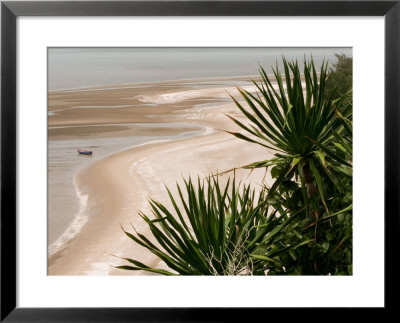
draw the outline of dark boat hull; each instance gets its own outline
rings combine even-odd
[[[82,151],[78,150],[78,153],[82,155],[92,155],[92,152],[90,151]]]

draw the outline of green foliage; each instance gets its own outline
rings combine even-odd
[[[294,221],[281,233],[284,238],[281,239],[282,246],[305,243],[299,247],[279,256],[279,265],[270,269],[269,275],[352,275],[352,226],[351,183],[348,179],[344,179],[343,184],[348,183],[345,189],[349,191],[343,196],[334,197],[327,201],[328,208],[333,212],[328,215],[323,208],[319,209],[319,218],[306,217],[300,218]]]
[[[332,92],[336,91],[335,95],[339,97],[342,96],[352,89],[353,59],[343,54],[335,54],[337,61],[331,68],[326,82],[326,93],[325,98],[327,99]],[[349,98],[351,101],[351,96]]]
[[[352,193],[352,115],[351,87],[344,92],[327,89],[348,65],[343,63],[345,58],[338,56],[339,63],[335,65],[337,71],[334,77],[328,77],[327,64],[323,64],[318,73],[312,60],[304,62],[304,75],[301,74],[297,62],[289,63],[283,58],[284,78],[277,67],[273,72],[276,83],[261,69],[262,83],[253,82],[259,91],[256,95],[238,88],[247,106],[232,98],[239,109],[246,117],[248,124],[234,118],[230,117],[245,133],[239,132],[231,133],[236,137],[276,151],[274,158],[244,166],[246,168],[271,167],[271,176],[275,180],[269,192],[268,200],[285,198],[280,208],[293,211],[306,207],[307,216],[294,221],[281,233],[282,238],[275,246],[299,245],[299,247],[277,255],[269,254],[269,258],[275,256],[276,266],[269,268],[269,274],[300,274],[304,275],[327,274],[351,274],[352,256],[352,217],[351,213]]]
[[[285,214],[280,214],[265,201],[266,196],[264,189],[256,199],[255,192],[248,186],[236,186],[234,178],[231,186],[228,182],[225,186],[221,186],[217,178],[202,181],[198,180],[196,186],[191,179],[185,182],[184,190],[178,184],[179,199],[175,199],[169,190],[167,189],[174,211],[169,210],[161,203],[150,199],[150,203],[153,213],[153,219],[140,212],[140,215],[146,222],[158,244],[154,243],[138,232],[132,233],[124,230],[125,234],[134,241],[149,250],[161,259],[172,271],[162,270],[150,267],[134,259],[123,258],[131,264],[117,267],[127,270],[143,270],[166,275],[180,274],[187,275],[233,275],[264,274],[265,267],[264,262],[271,263],[275,267],[275,260],[267,256],[272,244],[276,237],[289,223],[293,221],[300,212],[289,217]],[[183,206],[183,213],[178,206],[180,202]],[[263,261],[258,258],[261,252]]]
[[[282,181],[289,180],[294,176],[301,176],[304,188],[307,192],[306,198],[311,199],[310,203],[315,203],[316,195],[314,191],[318,190],[319,194],[318,199],[326,206],[326,197],[324,193],[323,180],[328,180],[340,190],[336,177],[351,174],[352,166],[345,151],[349,143],[345,137],[348,130],[343,122],[351,117],[352,106],[346,101],[348,93],[336,99],[331,95],[326,101],[325,96],[325,82],[327,78],[327,64],[323,63],[318,74],[312,60],[304,62],[304,72],[302,76],[297,62],[289,63],[283,58],[284,72],[284,80],[278,69],[273,70],[277,85],[277,90],[274,86],[273,82],[262,67],[260,71],[263,80],[260,84],[253,82],[259,92],[257,96],[243,89],[238,89],[247,105],[247,109],[239,101],[232,97],[233,101],[248,120],[250,124],[245,124],[237,119],[230,117],[237,125],[246,131],[246,133],[236,132],[231,133],[236,137],[276,151],[275,158],[267,161],[257,162],[245,167],[252,168],[271,166],[279,167],[279,170],[272,170],[272,176],[278,172],[281,176],[276,179],[276,186],[280,185]]]

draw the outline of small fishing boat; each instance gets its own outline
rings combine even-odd
[[[79,154],[86,155],[92,155],[92,151],[90,151],[82,149],[79,149],[77,150]]]

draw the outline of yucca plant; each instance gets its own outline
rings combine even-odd
[[[304,61],[304,70],[302,75],[297,62],[288,62],[283,57],[284,76],[283,78],[277,66],[273,71],[277,87],[262,67],[260,71],[262,79],[261,83],[253,82],[257,90],[257,95],[238,87],[238,89],[247,107],[232,96],[233,101],[248,120],[247,124],[231,116],[227,116],[248,133],[230,132],[236,137],[262,146],[275,151],[275,158],[268,160],[256,162],[246,166],[246,168],[271,167],[277,178],[269,193],[273,194],[282,182],[294,177],[300,179],[304,197],[305,204],[313,204],[318,197],[321,201],[327,213],[329,213],[326,201],[324,183],[330,182],[340,191],[337,176],[351,176],[352,169],[351,158],[348,148],[351,148],[351,128],[351,122],[352,106],[346,98],[350,93],[338,97],[333,91],[325,100],[325,82],[327,78],[327,63],[323,63],[318,73],[312,59]]]
[[[173,212],[162,204],[153,200],[149,201],[154,218],[150,218],[143,213],[139,213],[148,225],[157,244],[152,242],[145,236],[137,232],[129,232],[123,229],[126,235],[132,240],[150,251],[162,260],[172,271],[153,268],[131,258],[123,258],[130,264],[116,267],[127,270],[142,270],[167,275],[240,275],[263,274],[266,269],[279,265],[279,259],[265,256],[271,251],[273,257],[278,256],[280,247],[276,248],[275,240],[300,212],[291,216],[284,214],[277,215],[277,210],[269,206],[265,199],[266,193],[263,189],[258,197],[249,185],[236,185],[234,177],[231,185],[229,179],[225,185],[219,184],[218,176],[202,180],[198,179],[196,184],[190,179],[184,181],[184,189],[177,184],[179,197],[177,200],[168,188],[167,189],[173,208]],[[292,247],[285,245],[285,252],[298,246],[294,243]]]

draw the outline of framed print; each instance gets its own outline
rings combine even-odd
[[[1,161],[1,321],[36,321],[236,321],[250,315],[264,315],[273,309],[328,308],[376,308],[378,313],[395,308],[391,292],[398,283],[391,254],[397,252],[394,240],[398,232],[398,195],[399,21],[400,3],[394,1],[166,1],[20,2],[2,1]]]

